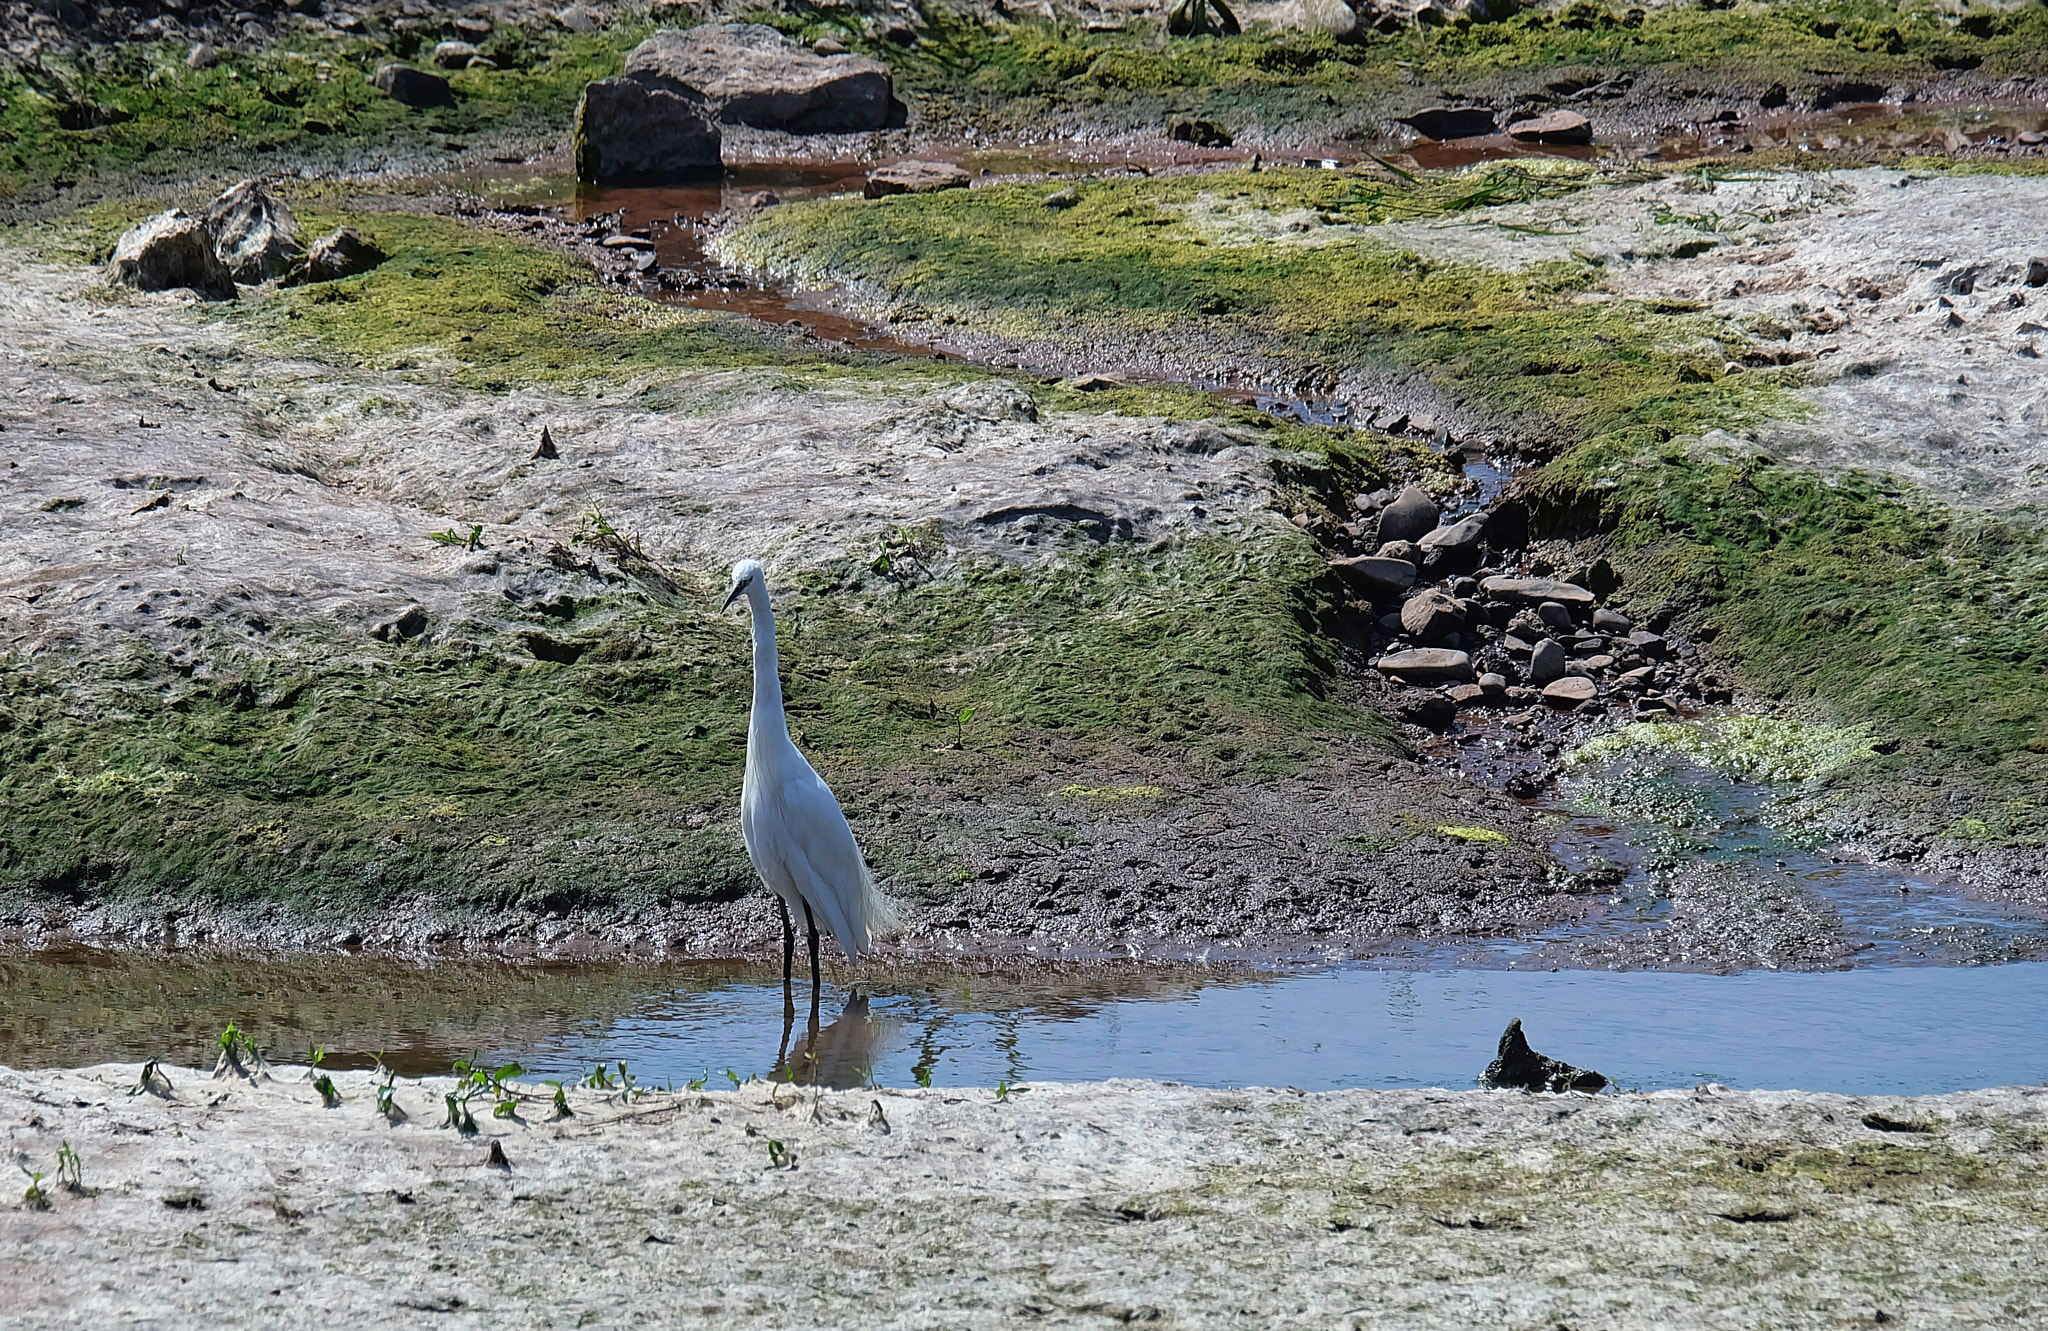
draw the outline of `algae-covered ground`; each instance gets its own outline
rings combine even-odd
[[[765,925],[732,826],[747,699],[745,624],[713,613],[727,563],[749,554],[772,562],[793,727],[846,800],[865,844],[931,930],[1203,938],[1496,932],[1570,916],[1589,887],[1553,871],[1527,809],[1414,763],[1362,653],[1372,626],[1324,567],[1353,495],[1411,483],[1448,495],[1458,473],[1433,441],[1523,462],[1542,535],[1620,566],[1630,612],[1698,639],[1755,699],[1865,736],[1865,757],[1817,779],[1807,806],[1839,834],[1885,854],[1939,854],[2025,896],[2044,771],[2039,528],[2025,460],[2013,493],[1949,494],[1913,448],[1861,464],[1836,430],[1912,351],[1903,333],[1865,375],[1824,364],[1850,321],[1816,309],[1866,275],[1900,329],[1938,296],[1962,319],[2029,300],[2002,232],[1962,290],[1963,252],[1922,275],[1825,273],[1781,286],[1770,308],[1727,297],[1728,279],[1829,244],[1827,227],[1867,204],[1891,227],[2039,206],[2031,178],[1920,172],[1910,195],[1871,175],[1522,163],[1435,174],[1382,166],[1001,180],[932,195],[794,204],[748,214],[718,242],[728,260],[787,281],[841,284],[896,334],[1026,369],[1003,379],[955,362],[855,355],[742,319],[628,295],[565,249],[441,214],[443,184],[404,176],[470,142],[559,139],[576,92],[638,38],[637,18],[583,36],[504,23],[445,109],[412,113],[368,93],[373,67],[418,41],[373,14],[365,35],[299,33],[194,70],[168,45],[45,51],[2,72],[12,196],[0,441],[12,541],[0,569],[0,875],[13,925],[152,937],[190,910],[212,931],[453,940],[465,926],[380,927],[421,902],[470,913],[471,931],[582,909],[687,950],[748,944]],[[1339,45],[1293,34],[1170,43],[1140,22],[1114,33],[930,14],[907,46],[812,18],[891,62],[929,140],[1003,104],[1123,133],[1153,113],[1241,106],[1318,133],[1462,80],[1694,66],[1735,86],[1800,64],[1795,101],[1827,79],[2032,79],[2039,6],[1946,20],[1868,8],[1788,5],[1605,18],[1584,6]],[[208,306],[103,289],[92,270],[122,226],[251,154],[313,178],[286,188],[309,233],[348,223],[386,252],[370,272]],[[1291,426],[1203,391],[1219,382],[1341,400],[1400,433]],[[1040,373],[1140,372],[1099,392]],[[1762,178],[1799,182],[1811,198],[1762,200]],[[1784,444],[1788,429],[1835,441],[1827,457]],[[1995,473],[2000,426],[1970,451]]]
[[[1690,622],[1754,692],[1866,730],[1885,752],[1843,773],[1821,798],[1854,833],[1886,843],[1872,804],[1903,784],[1939,788],[1894,807],[1892,826],[1974,847],[2037,845],[2047,825],[2037,797],[2048,770],[2037,456],[2021,437],[2042,407],[2028,379],[2027,289],[2023,218],[2042,191],[2025,175],[1983,191],[1979,178],[1927,175],[1913,204],[1896,202],[1912,177],[1702,169],[1668,174],[1502,164],[1452,173],[1285,170],[1003,185],[886,201],[831,200],[777,209],[721,241],[725,254],[802,282],[844,282],[897,327],[950,343],[1002,348],[1030,363],[1072,369],[1109,348],[1150,369],[1337,398],[1386,417],[1428,414],[1470,446],[1517,452],[1543,465],[1527,482],[1541,528],[1556,536],[1598,536],[1619,560],[1635,614]],[[1960,359],[1954,382],[2013,392],[1976,413],[1963,404],[1944,428],[1983,436],[1965,450],[1945,445],[1890,377],[1918,356],[1914,322],[1968,267],[1991,358]],[[1890,257],[1842,252],[1843,271],[1823,271],[1830,213],[1889,192]],[[1938,236],[1947,197],[1978,199],[1996,235]],[[1778,275],[1774,308],[1800,333],[1738,297],[1762,270]],[[1904,442],[1858,456],[1856,437],[1891,433]],[[1972,350],[1944,339],[1931,370]],[[1807,444],[1755,444],[1789,428]],[[1781,194],[1762,207],[1744,191]]]

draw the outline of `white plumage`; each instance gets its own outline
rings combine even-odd
[[[744,595],[749,605],[753,644],[753,692],[741,806],[742,832],[750,858],[764,883],[785,905],[785,980],[790,958],[789,915],[802,915],[831,934],[851,961],[856,959],[896,923],[895,905],[878,889],[835,797],[790,739],[780,688],[775,625],[762,567],[755,559],[735,564],[725,607]],[[816,976],[814,926],[812,965]]]

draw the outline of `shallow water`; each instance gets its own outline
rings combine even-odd
[[[642,1086],[761,1075],[834,1085],[983,1085],[1141,1076],[1209,1086],[1471,1087],[1509,1018],[1520,1016],[1539,1050],[1604,1072],[1625,1089],[1684,1087],[1704,1082],[1860,1093],[1924,1093],[2048,1080],[2048,964],[1717,976],[1642,972],[1433,970],[1344,967],[1271,976],[1193,966],[880,972],[859,990],[828,984],[814,1035],[802,1010],[786,1035],[781,987],[764,966],[613,963],[551,966],[462,961],[420,966],[349,956],[260,963],[71,952],[0,959],[0,1062],[24,1068],[163,1056],[184,1064],[208,1060],[211,1037],[235,1020],[279,1061],[302,1061],[320,1044],[330,1067],[371,1067],[377,1056],[407,1075],[446,1072],[456,1057],[521,1062],[529,1077],[581,1078],[595,1063],[625,1061]]]

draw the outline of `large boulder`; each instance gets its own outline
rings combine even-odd
[[[215,199],[201,219],[219,259],[238,284],[253,285],[288,275],[300,264],[303,254],[297,223],[289,208],[259,180],[242,180]]]
[[[686,83],[643,72],[588,84],[574,115],[573,144],[577,178],[592,183],[637,185],[660,184],[720,174],[722,137],[712,105],[701,92]]]
[[[880,62],[853,55],[821,56],[761,24],[725,23],[656,32],[627,55],[625,78],[651,78],[685,85],[702,93],[714,118],[725,123],[802,133],[841,133],[870,131],[901,123],[903,106],[894,99],[890,70]]]
[[[1377,534],[1379,544],[1397,541],[1416,541],[1437,527],[1440,514],[1438,507],[1424,490],[1417,486],[1409,486],[1380,515]]]
[[[391,99],[409,107],[420,108],[447,105],[453,102],[451,86],[445,78],[404,64],[391,63],[378,67],[372,79],[373,86]]]
[[[1407,117],[1398,118],[1397,122],[1408,125],[1425,138],[1440,141],[1489,136],[1496,132],[1496,115],[1492,109],[1482,106],[1433,107]]]
[[[151,217],[120,236],[107,269],[110,281],[147,291],[188,288],[208,298],[233,298],[235,288],[232,275],[219,258],[203,219],[176,209]]]

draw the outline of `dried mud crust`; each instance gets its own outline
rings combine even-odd
[[[1006,1325],[1042,1317],[1085,1326],[1319,1323],[1399,1326],[2007,1326],[2039,1320],[2048,1304],[2027,1242],[2047,1199],[2036,1160],[2048,1136],[2048,1104],[2037,1087],[1905,1099],[1720,1089],[1597,1097],[1504,1092],[1208,1090],[1132,1081],[990,1089],[824,1091],[766,1084],[633,1098],[569,1087],[558,1119],[549,1086],[512,1085],[513,1119],[474,1100],[475,1136],[437,1128],[457,1087],[446,1077],[394,1083],[398,1123],[380,1114],[371,1073],[332,1073],[335,1108],[293,1067],[254,1082],[165,1067],[142,1094],[133,1064],[51,1072],[0,1071],[9,1147],[44,1173],[48,1206],[0,1209],[0,1242],[21,1258],[0,1268],[0,1326],[153,1318],[211,1325],[273,1325],[307,1305],[344,1320],[501,1326],[509,1315],[602,1323],[639,1316],[654,1301],[673,1325]],[[67,1142],[80,1176],[59,1181],[55,1161]]]

